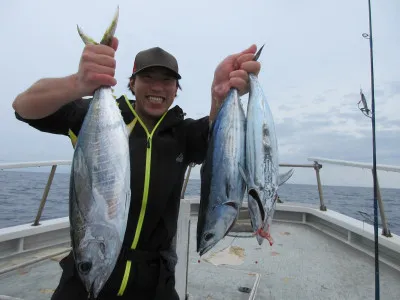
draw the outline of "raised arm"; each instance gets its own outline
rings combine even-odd
[[[89,45],[85,46],[80,60],[78,72],[72,75],[60,78],[44,78],[37,81],[30,87],[15,98],[12,105],[15,111],[22,117],[28,119],[40,119],[52,114],[66,104],[83,97],[92,95],[95,90],[102,85],[114,86],[117,83],[114,77],[116,64],[114,57],[118,45],[118,41],[115,37],[111,47],[104,45]]]

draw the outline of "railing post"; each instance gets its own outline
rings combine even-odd
[[[46,202],[47,198],[54,176],[57,166],[58,165],[53,165],[51,169],[51,170],[42,198],[37,214],[37,215],[33,224],[33,226],[35,226],[39,225],[39,221],[41,217],[42,212]]]
[[[388,225],[384,209],[384,207],[380,191],[380,190],[378,178],[378,175],[376,179],[377,189],[377,197],[379,208],[381,218],[382,226],[382,235],[386,236],[387,237],[392,237],[392,236],[388,227]]]
[[[325,211],[327,210],[325,205],[324,202],[322,187],[321,183],[319,170],[323,167],[322,166],[320,163],[319,165],[317,161],[314,161],[314,168],[316,172],[317,182],[319,194],[320,202],[320,209],[321,211]]]

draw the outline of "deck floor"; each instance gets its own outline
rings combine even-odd
[[[189,267],[188,275],[189,279],[188,292],[191,299],[248,299],[249,294],[238,291],[239,287],[252,287],[256,279],[257,272],[261,277],[255,299],[374,299],[374,259],[306,225],[274,222],[272,232],[275,242],[272,247],[266,242],[260,247],[254,238],[239,238],[227,237],[222,241],[204,257],[200,258],[195,251],[196,243],[196,230],[197,218],[192,216]],[[58,283],[61,272],[58,262],[63,255],[50,259],[0,275],[0,294],[28,300],[49,299]],[[400,273],[380,263],[380,290],[382,299],[400,299]],[[216,266],[206,261],[207,256],[230,245],[244,248],[244,262],[240,265],[232,265]],[[187,274],[176,274],[177,280],[181,278]]]
[[[271,246],[265,242],[260,247],[254,238],[239,238],[227,237],[211,251],[214,252],[231,245],[237,246],[245,249],[245,259],[242,265],[236,266],[217,267],[207,263],[210,269],[215,268],[226,269],[225,274],[229,274],[229,269],[243,270],[260,273],[261,277],[256,299],[374,299],[374,258],[362,253],[307,225],[299,224],[274,222],[271,230],[275,243]],[[400,273],[380,263],[380,290],[382,299],[400,299]],[[195,227],[196,221],[194,221],[191,230],[191,254],[189,268],[189,274],[197,273],[195,269],[199,269],[198,256],[194,255],[195,247]],[[235,291],[238,286],[243,286],[242,282],[229,282],[229,278],[222,277],[217,279],[221,286],[225,287],[230,286],[230,290]],[[189,287],[189,292],[199,293],[200,289],[194,290],[193,283]],[[206,264],[202,258],[201,264]],[[205,285],[202,290],[208,290]]]

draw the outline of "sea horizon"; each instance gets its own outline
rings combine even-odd
[[[43,171],[45,170],[32,170],[32,168],[21,170],[23,169],[5,169],[7,170],[0,169],[1,172],[11,172],[32,173],[37,173],[50,175],[50,166],[40,167],[42,168],[49,168],[49,170]],[[322,187],[347,187],[364,188],[368,188],[373,189],[373,186],[359,185],[344,185],[328,184],[324,183],[323,182]],[[319,185],[316,183],[297,183],[287,182],[283,185],[302,185],[313,186],[317,187]],[[64,176],[70,175],[70,172],[62,170],[62,171],[58,170],[59,166],[55,172],[55,176],[60,175],[66,175]],[[399,190],[400,192],[400,188],[390,187],[384,187],[380,186],[380,190],[384,189]],[[194,177],[190,176],[190,180],[199,180],[201,179],[196,176]]]
[[[18,225],[33,222],[40,204],[49,175],[47,170],[39,170],[27,172],[18,170],[0,172],[0,228]],[[324,203],[327,208],[362,221],[372,224],[374,210],[373,187],[330,185],[324,184],[322,188]],[[42,215],[41,220],[68,216],[69,180],[69,173],[56,172],[52,183]],[[317,208],[321,205],[317,184],[293,183],[288,182],[280,187],[278,193],[282,203],[302,203],[311,205]],[[381,188],[381,193],[386,214],[391,232],[400,235],[400,193],[400,189],[392,188]],[[185,193],[185,197],[200,197],[201,183],[199,178],[190,178]],[[380,215],[378,211],[379,226],[381,226]]]

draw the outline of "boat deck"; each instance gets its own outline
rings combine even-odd
[[[374,299],[374,259],[308,225],[274,222],[272,231],[274,242],[272,246],[264,242],[260,247],[254,238],[237,238],[227,237],[214,251],[232,245],[245,249],[245,257],[243,265],[222,267],[227,275],[230,269],[250,271],[261,275],[260,281],[257,292],[257,299]],[[380,263],[381,295],[383,299],[400,299],[400,272]],[[218,279],[223,287],[230,287],[233,293],[243,282],[226,282],[223,277]],[[190,270],[192,274],[197,268],[195,256],[191,256]],[[193,236],[190,243],[194,244]],[[190,287],[194,289],[192,281]],[[207,267],[212,269],[212,265]],[[200,292],[199,288],[196,293]]]
[[[254,237],[249,237],[249,233],[241,233],[242,237],[227,237],[201,259],[195,251],[197,216],[191,216],[189,264],[188,269],[188,289],[189,299],[327,299],[374,299],[374,258],[306,224],[274,221],[272,233],[275,242],[272,247],[266,242],[259,246]],[[61,272],[58,262],[65,255],[61,254],[0,275],[0,294],[27,300],[49,299],[58,283]],[[382,299],[400,299],[400,272],[381,263],[380,268],[380,290]],[[212,255],[228,246],[235,247],[237,255],[233,255],[232,265],[215,265],[209,262]],[[18,262],[12,261],[0,265],[2,270],[16,263],[21,263],[21,257]],[[176,274],[177,282],[187,274]],[[30,259],[43,253],[30,254]],[[239,292],[240,287],[249,289]],[[63,249],[52,249],[58,251]]]

